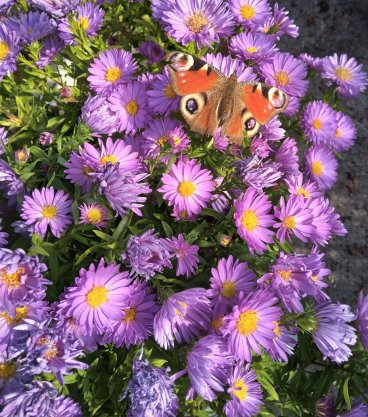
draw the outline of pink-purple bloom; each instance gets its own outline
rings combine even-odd
[[[185,276],[188,278],[194,274],[198,268],[199,261],[198,254],[199,246],[195,245],[191,245],[187,242],[182,234],[180,234],[176,237],[167,238],[165,243],[168,250],[171,255],[176,258],[177,265],[176,270],[176,276]]]
[[[337,179],[337,168],[338,166],[337,161],[332,151],[326,147],[322,145],[315,145],[306,151],[305,156],[306,166],[306,170],[311,179],[316,182],[317,186],[320,191],[326,191],[331,188]]]
[[[128,83],[133,80],[133,74],[137,69],[137,64],[130,52],[119,49],[112,49],[100,53],[98,57],[94,59],[88,70],[90,75],[87,78],[93,91],[103,96],[110,96],[121,85]]]
[[[56,56],[65,46],[64,42],[57,33],[53,33],[49,36],[48,36],[42,40],[43,45],[39,53],[39,58],[36,62],[36,64],[39,68],[43,68],[50,64]]]
[[[300,173],[299,168],[299,158],[297,153],[298,151],[297,143],[294,139],[290,138],[286,138],[281,144],[274,154],[274,160],[279,166],[280,171],[286,175],[297,175]]]
[[[163,61],[162,60],[164,56],[164,51],[163,49],[160,45],[153,41],[143,41],[139,46],[138,51],[144,56],[145,56],[150,64],[159,63],[157,62]]]
[[[357,326],[364,346],[367,351],[368,351],[368,295],[364,295],[363,291],[362,290],[359,294],[357,310]]]
[[[80,224],[86,224],[93,225],[99,229],[105,227],[110,219],[110,215],[108,211],[105,207],[98,203],[94,203],[88,204],[84,203],[79,207],[80,213]]]
[[[51,233],[56,237],[60,237],[72,222],[70,205],[71,206],[72,202],[62,190],[55,190],[52,186],[48,188],[44,187],[39,190],[37,189],[33,191],[31,196],[25,196],[23,201],[21,217],[25,220],[26,224],[32,228],[33,233],[37,233],[43,238],[46,234],[48,227],[50,227]]]
[[[81,120],[90,128],[92,132],[99,134],[110,134],[116,132],[118,129],[118,115],[111,108],[107,98],[101,96],[95,95],[97,96],[89,96],[85,102],[81,110]]]
[[[42,38],[50,34],[53,30],[52,21],[46,13],[37,11],[31,11],[27,13],[20,13],[18,19],[11,18],[8,23],[10,29],[16,32],[20,37],[21,42],[29,44]]]
[[[251,253],[263,253],[267,248],[266,243],[273,243],[273,238],[274,232],[269,229],[274,223],[274,218],[271,213],[272,205],[266,194],[258,192],[255,188],[249,187],[246,192],[237,199],[234,203],[235,213],[234,218],[238,233],[242,239],[244,239]]]
[[[257,63],[264,62],[271,60],[274,53],[278,51],[278,49],[275,44],[275,39],[267,35],[260,33],[254,33],[250,32],[248,33],[241,33],[231,38],[229,47],[231,52],[241,59],[249,60],[254,61]]]
[[[222,330],[225,336],[228,336],[228,344],[230,351],[236,359],[243,361],[251,362],[252,358],[252,350],[257,354],[261,354],[261,347],[266,348],[271,344],[274,337],[275,322],[279,321],[282,314],[281,308],[275,305],[280,301],[270,290],[258,290],[249,293],[240,298],[238,304],[233,307],[232,313],[224,317],[223,322],[224,322]]]
[[[261,32],[268,34],[270,36],[274,36],[278,39],[285,34],[295,38],[299,36],[299,28],[295,24],[293,20],[288,17],[289,12],[285,10],[285,7],[280,8],[277,2],[274,5],[273,12],[272,16],[266,21],[264,25],[260,28]]]
[[[355,141],[356,137],[356,128],[354,123],[352,119],[348,116],[342,112],[335,112],[335,115],[337,123],[337,127],[334,136],[333,134],[333,139],[330,143],[330,146],[335,150],[339,152],[344,152],[350,149],[353,145]]]
[[[267,0],[229,0],[229,6],[236,20],[243,25],[246,29],[254,29],[260,26],[265,23],[267,19],[271,17],[271,9],[269,4]]]
[[[2,22],[0,22],[0,42],[1,46],[0,63],[0,82],[6,74],[8,76],[16,70],[16,64],[17,56],[20,50],[19,41],[19,35],[8,27]]]
[[[176,340],[179,343],[188,343],[198,336],[202,333],[208,330],[212,314],[209,300],[206,294],[206,290],[202,288],[192,288],[176,293],[168,297],[157,314],[154,319],[154,337],[157,343],[165,349],[173,348]]]

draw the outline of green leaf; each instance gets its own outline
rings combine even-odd
[[[350,376],[347,376],[344,381],[342,390],[343,392],[343,396],[346,404],[349,411],[351,410],[351,402],[349,394],[349,385],[348,387]]]
[[[161,222],[163,228],[165,232],[166,237],[170,237],[173,236],[173,232],[170,226],[164,221]]]

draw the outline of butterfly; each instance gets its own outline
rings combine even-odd
[[[287,95],[278,88],[257,82],[238,82],[235,73],[228,78],[219,71],[198,58],[188,54],[177,52],[168,53],[165,59],[169,62],[168,67],[171,79],[172,88],[177,95],[182,96],[180,104],[180,111],[192,131],[204,134],[214,135],[219,127],[221,127],[221,134],[228,136],[231,142],[241,144],[243,140],[245,131],[248,138],[253,137],[258,131],[260,127],[268,122],[276,115],[284,111],[288,101]]]

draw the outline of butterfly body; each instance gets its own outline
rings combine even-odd
[[[172,86],[176,94],[182,97],[180,104],[181,113],[192,130],[203,134],[214,135],[219,127],[221,127],[221,134],[228,136],[232,142],[240,144],[243,140],[245,130],[247,137],[255,136],[260,126],[266,123],[273,117],[284,110],[287,104],[287,96],[281,91],[276,88],[259,83],[250,83],[238,82],[236,74],[226,77],[220,72],[203,61],[185,53],[173,52],[166,56],[166,60],[169,61],[169,70],[172,82]]]

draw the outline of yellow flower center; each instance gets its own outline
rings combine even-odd
[[[81,17],[77,22],[80,27],[85,30],[87,30],[89,27],[89,19],[86,17]]]
[[[89,223],[97,224],[101,222],[102,218],[102,214],[100,209],[96,208],[88,210],[86,217]]]
[[[157,141],[157,143],[161,146],[159,147],[164,147],[165,143],[167,142],[168,138],[168,137],[164,135],[160,137]]]
[[[3,268],[0,272],[0,279],[9,289],[18,288],[21,284],[21,277],[26,273],[25,268],[21,267],[20,267],[13,273],[8,273],[8,272],[7,268]]]
[[[318,276],[316,275],[312,275],[311,278],[314,282],[317,282],[318,280]]]
[[[255,16],[256,12],[254,8],[252,6],[248,5],[243,5],[240,9],[240,14],[243,19],[248,20],[252,19]]]
[[[110,67],[112,68],[108,68],[105,73],[105,80],[113,83],[120,79],[122,75],[122,74],[121,70],[117,67]]]
[[[190,197],[195,193],[196,189],[196,188],[193,182],[189,181],[184,181],[179,184],[178,189],[179,194],[185,198]]]
[[[253,210],[247,209],[243,214],[241,220],[241,222],[244,228],[248,231],[252,231],[257,227],[258,223],[258,218],[256,212]]]
[[[248,53],[252,54],[257,52],[258,51],[258,47],[252,46],[251,47],[247,47],[246,50]]]
[[[182,319],[183,319],[186,313],[187,304],[185,302],[179,301],[178,303],[183,307],[184,311],[184,313],[183,313],[179,310],[178,309],[174,309],[176,315],[180,317]]]
[[[4,318],[9,325],[12,325],[20,323],[21,321],[27,317],[28,307],[26,306],[22,307],[16,307],[16,313],[15,317],[12,317],[5,312],[0,313],[0,317]]]
[[[232,298],[235,296],[236,292],[236,286],[234,283],[230,282],[226,282],[222,284],[222,293],[223,297],[228,298]]]
[[[241,402],[245,401],[245,400],[247,396],[247,387],[243,380],[241,379],[236,379],[238,380],[234,381],[233,387],[233,391],[232,392]]]
[[[16,155],[18,160],[21,161],[26,161],[28,157],[28,154],[23,150],[19,150]]]
[[[125,108],[128,114],[132,116],[135,116],[138,112],[139,108],[138,104],[136,100],[133,99],[126,103]]]
[[[290,229],[294,229],[296,225],[295,216],[289,216],[284,219],[283,224],[286,228]]]
[[[231,237],[226,235],[222,235],[220,238],[219,243],[223,246],[225,247],[228,246],[231,241]]]
[[[125,311],[125,316],[124,314],[123,321],[124,321],[128,323],[134,320],[134,319],[136,315],[136,310],[132,308],[129,308],[129,309]]]
[[[316,161],[311,164],[311,168],[314,175],[319,176],[323,173],[324,168],[322,163],[320,161]]]
[[[114,164],[116,164],[118,162],[118,158],[114,155],[105,155],[100,159],[100,163],[101,161],[102,165],[105,165],[109,163]]]
[[[341,129],[337,128],[335,133],[335,137],[336,139],[340,137],[341,137],[342,133]]]
[[[289,77],[287,73],[287,72],[280,70],[282,71],[277,72],[274,76],[274,78],[278,84],[284,86],[289,84]]]
[[[86,299],[87,303],[90,307],[94,309],[99,307],[104,303],[107,301],[107,296],[108,292],[106,288],[101,286],[94,286],[87,294]]]
[[[313,126],[316,130],[320,130],[322,126],[322,124],[321,120],[317,118],[317,119],[314,120],[312,124]]]
[[[258,315],[256,311],[249,311],[242,313],[239,317],[236,326],[240,334],[247,336],[254,332],[257,328],[257,326],[259,319]]]
[[[189,30],[195,33],[198,33],[208,24],[208,20],[201,12],[193,14],[190,18],[187,19],[186,24]]]
[[[334,71],[337,78],[343,81],[347,81],[351,80],[352,76],[350,71],[349,68],[339,66],[337,67],[336,67]]]
[[[170,99],[174,99],[178,96],[177,95],[174,90],[171,84],[167,84],[163,90],[163,92],[166,98]]]
[[[182,141],[179,136],[175,135],[172,137],[175,147],[176,146],[180,145],[181,141]]]
[[[10,47],[9,46],[6,42],[2,41],[0,43],[0,61],[1,61],[5,60],[8,55],[10,51]]]
[[[188,216],[188,212],[185,210],[181,210],[180,214],[179,215],[180,218],[183,219],[187,218]]]
[[[274,332],[276,336],[279,336],[280,334],[280,329],[278,321],[273,321],[274,326],[275,324]]]
[[[215,329],[215,330],[219,330],[222,325],[223,321],[223,317],[220,316],[215,319],[211,321],[211,327]]]
[[[310,194],[307,190],[301,187],[302,188],[299,188],[296,194],[299,196],[303,195],[305,198],[309,198]]]
[[[42,209],[42,214],[44,218],[51,219],[55,218],[55,217],[57,214],[57,209],[55,205],[50,205],[48,206],[44,206]]]
[[[278,273],[284,281],[289,281],[291,277],[291,273],[292,273],[291,271],[281,270],[277,271]]]
[[[52,344],[52,345],[44,354],[45,359],[50,360],[56,357],[58,353],[58,350],[56,344]]]
[[[0,363],[0,379],[9,379],[11,378],[15,375],[16,371],[16,364],[12,363]]]

